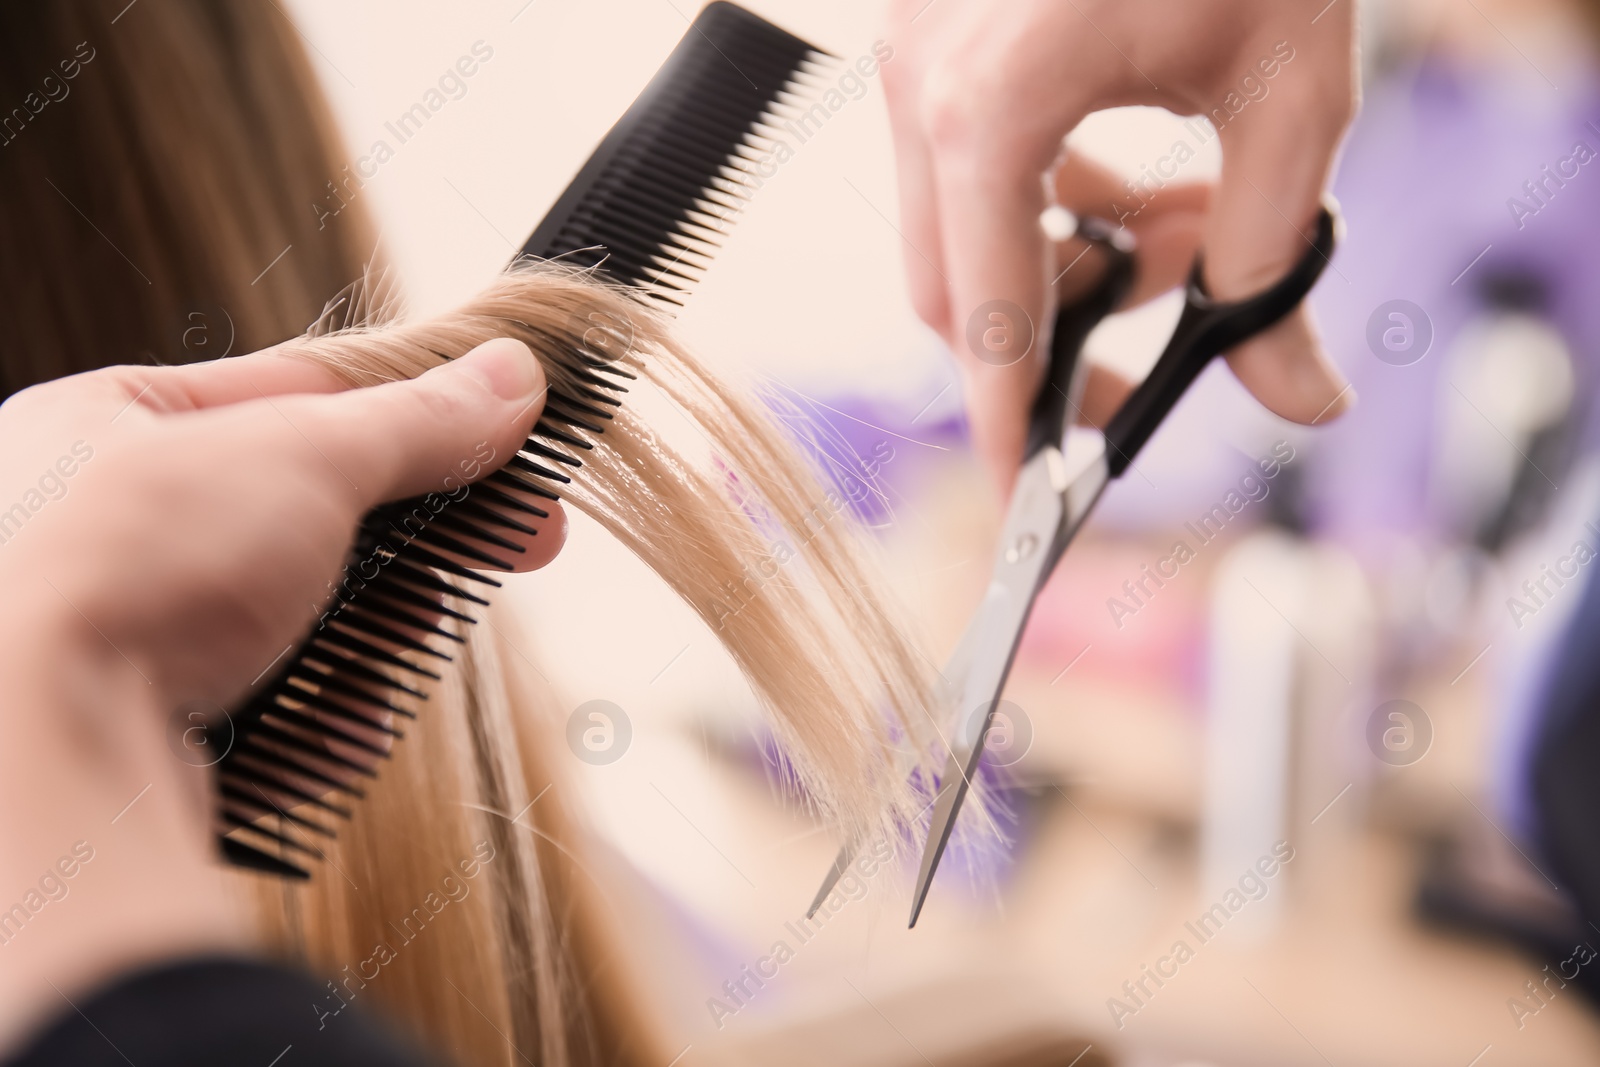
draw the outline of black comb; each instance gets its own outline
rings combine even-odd
[[[450,656],[442,647],[460,639],[426,621],[442,593],[470,606],[488,604],[481,594],[498,585],[484,570],[510,570],[503,531],[528,532],[516,515],[544,517],[539,500],[553,500],[607,420],[634,376],[612,354],[615,341],[628,342],[603,328],[574,346],[550,371],[546,406],[519,455],[457,499],[419,498],[378,507],[363,520],[332,604],[278,674],[229,717],[232,738],[211,727],[212,740],[226,752],[216,763],[222,854],[235,865],[294,878],[306,878],[305,857],[322,855],[314,838],[335,836],[327,816],[351,816],[340,795],[362,796],[352,777],[371,774],[362,761],[339,758],[327,745],[338,741],[378,757],[389,753],[365,737],[375,714],[414,717],[400,697],[421,698]],[[669,308],[681,304],[754,190],[749,171],[762,159],[773,123],[796,111],[797,92],[829,56],[730,2],[707,5],[638,99],[608,133],[527,241],[520,255],[592,269]],[[469,614],[445,607],[444,615],[471,623]],[[375,729],[399,739],[401,730],[382,724]],[[430,640],[401,634],[420,627]]]

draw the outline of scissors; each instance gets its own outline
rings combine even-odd
[[[1027,444],[994,559],[989,586],[943,674],[962,714],[979,727],[952,739],[916,881],[909,926],[915,926],[973,777],[1034,601],[1110,481],[1121,476],[1212,358],[1279,322],[1300,303],[1319,278],[1336,246],[1341,223],[1329,203],[1324,203],[1304,256],[1276,284],[1243,301],[1219,302],[1206,292],[1198,256],[1185,286],[1185,305],[1168,343],[1151,371],[1103,429],[1072,425],[1068,410],[1077,411],[1085,375],[1079,355],[1088,335],[1125,297],[1135,276],[1131,235],[1106,220],[1089,217],[1078,220],[1077,235],[1101,250],[1106,264],[1093,288],[1056,311],[1047,379],[1030,414]],[[845,843],[806,915],[814,915],[852,862],[857,844]]]

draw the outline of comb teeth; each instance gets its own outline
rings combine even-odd
[[[462,638],[424,620],[432,613],[470,625],[472,605],[488,605],[471,587],[500,585],[474,568],[508,571],[517,546],[497,531],[531,532],[518,516],[549,517],[536,500],[555,500],[609,421],[635,375],[598,345],[566,350],[567,339],[550,337],[550,348],[561,352],[543,412],[519,454],[457,499],[418,498],[379,507],[363,520],[333,603],[278,675],[232,716],[232,740],[216,768],[222,856],[235,865],[288,878],[307,879],[306,858],[322,856],[316,838],[333,838],[334,829],[304,810],[347,819],[351,813],[330,795],[361,796],[355,778],[374,776],[373,767],[403,735],[387,719],[414,716],[400,701],[428,699],[404,678],[439,679],[426,664],[451,660],[429,637],[460,643]],[[519,258],[556,259],[597,271],[667,306],[681,305],[753,192],[752,167],[762,159],[774,122],[795,114],[806,77],[827,54],[734,5],[718,2],[705,8],[646,89],[607,135],[523,247]],[[456,598],[465,610],[439,604],[440,595]]]
[[[435,611],[441,594],[485,604],[458,583],[499,584],[440,552],[491,570],[511,570],[507,557],[523,549],[495,531],[499,529],[532,530],[502,512],[548,514],[544,509],[507,507],[534,489],[554,499],[538,475],[547,469],[527,458],[527,452],[579,467],[582,462],[544,443],[549,440],[585,451],[594,447],[584,427],[568,433],[541,416],[514,462],[472,486],[464,496],[441,505],[424,497],[380,506],[363,521],[335,601],[280,675],[233,716],[234,739],[217,766],[223,856],[236,865],[292,878],[307,878],[306,858],[322,854],[314,838],[334,836],[330,827],[292,810],[306,804],[334,816],[348,817],[349,810],[326,801],[324,794],[363,795],[353,780],[376,775],[372,766],[391,752],[378,738],[400,739],[403,735],[383,719],[393,715],[415,716],[397,703],[401,694],[424,701],[427,694],[402,682],[399,677],[440,678],[425,662],[450,661],[450,654],[426,640],[431,635],[459,643],[463,639],[433,624],[417,611]],[[595,388],[622,392],[611,376],[594,375]],[[445,615],[470,623],[470,616],[445,608]],[[341,748],[366,754],[367,760],[341,755]],[[377,563],[377,578],[361,580]]]
[[[678,306],[699,278],[728,230],[728,220],[742,210],[752,193],[745,164],[764,154],[765,131],[794,111],[794,89],[804,87],[798,76],[828,54],[733,4],[717,2],[705,7],[670,57],[598,147],[526,243],[521,255],[542,259],[561,258],[579,266],[598,267],[625,284],[640,288],[659,301]]]

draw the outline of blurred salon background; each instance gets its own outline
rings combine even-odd
[[[1337,424],[1306,429],[1270,417],[1215,365],[1106,500],[1040,600],[1007,693],[1006,720],[985,772],[1005,788],[996,846],[946,861],[916,931],[905,930],[909,874],[877,873],[818,929],[797,925],[837,846],[775,782],[751,697],[710,633],[611,540],[579,517],[557,564],[512,583],[531,636],[521,654],[609,733],[602,751],[575,746],[572,775],[607,846],[596,872],[687,1067],[700,1064],[1467,1065],[1597,1063],[1600,934],[1580,908],[1597,887],[1570,844],[1593,819],[1580,724],[1600,631],[1600,433],[1591,402],[1600,365],[1600,22],[1593,5],[1545,0],[1388,0],[1363,4],[1365,100],[1335,185],[1350,231],[1313,299],[1322,331],[1360,400]],[[880,545],[883,566],[931,658],[942,662],[986,581],[999,509],[966,443],[952,362],[907,301],[888,126],[879,79],[864,86],[765,183],[680,320],[685,338],[719,369],[780,393],[829,428],[842,487]],[[469,4],[287,1],[358,158],[464,54],[481,58],[464,87],[360,183],[414,309],[441,310],[470,295],[498,270],[688,26],[684,0],[490,0]],[[1071,143],[1131,178],[1159,165],[1179,182],[1214,176],[1221,157],[1203,125],[1144,108],[1094,115]],[[752,0],[749,7],[846,59],[872,54],[882,11],[850,0]],[[1175,295],[1106,323],[1090,341],[1090,356],[1137,375],[1153,361],[1180,306]],[[1269,80],[1247,107],[1277,107]],[[1181,140],[1194,158],[1164,164]]]

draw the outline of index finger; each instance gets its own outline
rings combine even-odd
[[[935,202],[949,295],[946,339],[956,356],[966,381],[972,441],[1005,492],[1015,477],[1027,434],[1026,415],[1045,371],[1048,353],[1053,276],[1039,219],[1046,204],[1043,178],[1059,152],[1062,134],[1081,118],[1080,108],[1069,106],[1024,124],[994,122],[971,109],[985,105],[969,99],[935,106],[929,131],[934,169]],[[996,92],[995,101],[1013,99],[1020,94]],[[1068,90],[1048,94],[1059,105]]]

